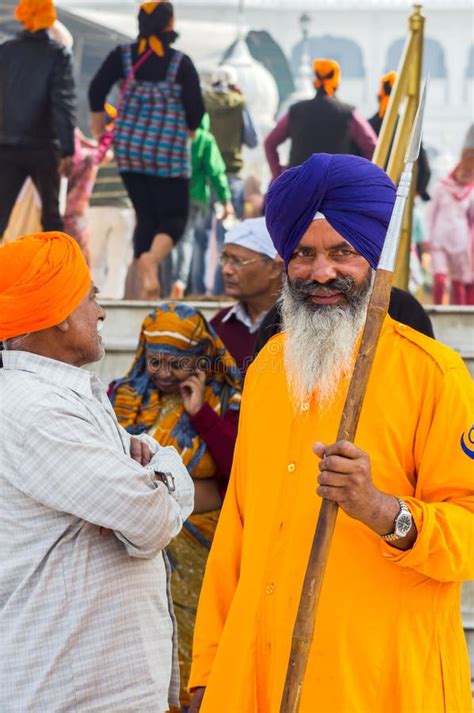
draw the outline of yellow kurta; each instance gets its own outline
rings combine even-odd
[[[419,532],[414,548],[403,553],[388,545],[364,525],[340,511],[327,569],[301,702],[301,713],[466,713],[471,711],[468,659],[460,615],[460,582],[474,577],[474,470],[472,434],[474,398],[472,381],[461,359],[452,350],[386,317],[355,442],[371,456],[373,480],[379,489],[404,498],[412,512]],[[296,416],[290,404],[282,360],[283,334],[269,341],[247,374],[233,472],[208,563],[197,618],[191,686],[208,686],[200,713],[278,713],[301,586],[320,504],[316,491],[317,459],[310,447],[315,440],[334,443],[344,396],[322,415],[314,406]]]

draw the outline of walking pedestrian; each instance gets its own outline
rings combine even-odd
[[[121,99],[115,124],[114,149],[121,175],[136,213],[136,226],[134,234],[134,260],[131,267],[130,292],[132,296],[148,299],[156,298],[160,293],[158,267],[182,236],[188,219],[190,164],[189,155],[190,133],[198,128],[204,113],[204,106],[197,72],[190,58],[171,47],[178,35],[174,30],[174,10],[171,2],[143,2],[138,13],[139,35],[136,42],[117,47],[109,54],[91,82],[89,93],[93,134],[100,138],[104,133],[107,121],[104,105],[108,94],[116,83],[123,80]]]

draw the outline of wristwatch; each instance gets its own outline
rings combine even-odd
[[[400,507],[400,511],[395,520],[394,530],[387,534],[381,536],[384,541],[393,542],[406,536],[410,531],[413,525],[413,520],[411,512],[404,501],[397,497]]]
[[[160,481],[164,483],[170,493],[175,491],[175,481],[174,477],[171,472],[165,472],[154,470],[155,474]]]

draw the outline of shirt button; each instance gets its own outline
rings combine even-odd
[[[304,403],[302,407],[302,411],[304,412],[308,411],[310,407],[309,404],[310,403]]]
[[[296,468],[296,464],[293,462],[288,464],[287,468],[290,473],[294,472]]]
[[[274,584],[272,583],[270,583],[266,585],[265,591],[267,595],[269,595],[273,594],[274,590]]]

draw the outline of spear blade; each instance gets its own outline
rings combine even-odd
[[[405,156],[405,163],[413,163],[418,159],[420,151],[422,134],[423,121],[425,109],[428,79],[424,81],[418,107],[413,126],[412,132]]]

